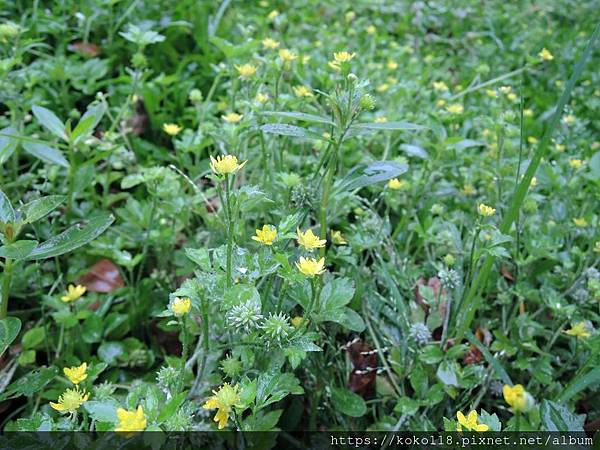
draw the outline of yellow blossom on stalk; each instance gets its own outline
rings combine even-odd
[[[446,106],[446,111],[452,114],[461,114],[464,112],[464,108],[462,104],[451,104]]]
[[[257,102],[262,104],[268,101],[269,97],[267,94],[261,93],[260,92],[256,94],[255,99]]]
[[[570,159],[568,162],[569,166],[575,169],[580,169],[583,165],[583,161],[580,159]]]
[[[539,57],[544,60],[549,61],[553,60],[554,58],[550,51],[545,48],[543,48],[538,54]]]
[[[251,237],[252,239],[265,245],[269,245],[269,246],[273,244],[276,238],[277,234],[277,230],[275,227],[267,225],[263,225],[262,229],[256,229],[256,235]]]
[[[279,15],[279,11],[277,10],[273,10],[267,15],[268,19],[273,20]]]
[[[530,144],[534,145],[538,143],[538,139],[537,138],[533,136],[529,136],[528,138],[527,136],[527,142]]]
[[[356,17],[356,13],[353,11],[348,11],[347,13],[346,11],[345,18],[347,22],[349,22],[353,21]]]
[[[239,75],[239,78],[243,80],[249,80],[255,77],[257,72],[257,67],[251,64],[245,64],[241,65],[235,65],[235,69],[236,69]]]
[[[376,91],[380,93],[383,93],[390,89],[390,85],[387,83],[383,83],[376,87]]]
[[[181,298],[177,296],[172,302],[170,306],[171,311],[177,316],[182,316],[186,314],[190,311],[191,305],[191,300],[186,297]]]
[[[507,99],[510,101],[515,101],[517,98],[516,94],[512,92],[508,94],[507,95]]]
[[[585,322],[579,322],[568,330],[565,331],[566,334],[578,338],[586,338],[590,336],[591,334],[587,331],[586,327]]]
[[[528,403],[531,401],[530,397],[521,384],[517,384],[513,386],[505,385],[503,387],[503,395],[505,400],[507,404],[511,406],[514,412],[525,412],[528,407]]]
[[[143,431],[147,425],[147,421],[143,409],[141,405],[139,405],[136,410],[130,411],[122,408],[118,408],[116,412],[119,422],[119,426],[115,428],[115,432],[135,433],[133,432]]]
[[[225,122],[232,123],[236,123],[240,122],[243,117],[244,116],[234,112],[231,112],[227,114],[222,116],[222,118]]]
[[[481,216],[485,217],[489,217],[495,214],[495,209],[489,206],[482,203],[478,205],[478,212]]]
[[[393,178],[389,180],[387,184],[388,188],[392,189],[393,190],[398,190],[402,188],[404,184],[404,181],[397,178]]]
[[[374,119],[375,124],[376,123],[386,123],[388,121],[386,117],[384,116],[379,116]]]
[[[486,95],[493,98],[497,98],[498,97],[498,93],[497,91],[492,89],[488,89],[487,91],[486,89]]]
[[[311,277],[322,274],[325,270],[324,266],[325,262],[325,258],[323,256],[319,261],[314,258],[308,258],[300,257],[299,262],[295,263],[299,271],[306,276]]]
[[[311,250],[324,247],[327,241],[325,239],[321,239],[315,235],[311,229],[309,229],[303,233],[298,227],[297,229],[298,243],[307,250]]]
[[[288,49],[281,49],[277,52],[281,60],[285,63],[290,63],[295,60],[297,59],[297,55],[292,51]]]
[[[331,233],[332,242],[337,245],[346,245],[347,243],[340,230],[333,230]]]
[[[588,226],[589,225],[587,220],[583,217],[579,217],[581,218],[573,218],[573,222],[577,227],[584,228]]]
[[[473,195],[477,192],[471,184],[465,184],[461,190],[462,193],[466,195]]]
[[[526,117],[532,117],[533,115],[533,110],[529,108],[527,108],[523,110],[523,115]]]
[[[210,164],[211,168],[215,173],[220,175],[227,174],[231,174],[236,172],[241,169],[245,165],[247,161],[242,162],[244,163],[239,164],[236,156],[230,155],[223,156],[217,156],[216,159],[210,156],[211,163]]]
[[[314,95],[310,87],[304,86],[293,86],[292,89],[294,93],[297,97],[313,97]]]
[[[84,391],[80,391],[76,388],[74,389],[68,389],[63,392],[58,398],[58,402],[49,402],[50,406],[54,409],[62,413],[74,413],[82,404],[88,400],[89,394]]]
[[[296,316],[291,319],[291,321],[292,325],[296,328],[300,327],[303,322],[304,322],[304,318],[301,316]]]
[[[181,132],[182,128],[179,125],[171,123],[164,123],[162,128],[164,132],[171,136],[174,136]]]
[[[530,187],[536,187],[538,184],[537,178],[536,177],[532,177],[531,181],[530,182]]]
[[[334,55],[334,61],[337,63],[345,63],[349,62],[354,58],[356,54],[354,52],[352,53],[346,51],[342,51],[340,52],[334,52],[333,57]]]
[[[464,427],[465,431],[470,431],[483,432],[489,430],[489,426],[485,424],[479,424],[477,419],[478,419],[477,411],[473,410],[465,417],[463,413],[459,410],[456,415],[458,422],[457,427],[457,431],[462,432]]]
[[[204,409],[218,409],[213,421],[218,422],[218,428],[223,429],[227,423],[230,415],[232,412],[233,407],[240,405],[241,399],[239,393],[239,385],[230,386],[228,383],[224,383],[217,391],[213,390],[213,395],[207,400],[203,406]]]
[[[512,87],[508,86],[502,86],[498,88],[500,89],[499,90],[502,94],[507,95],[511,93],[512,91]]]
[[[373,25],[369,25],[366,29],[367,34],[374,34],[376,31],[376,27]]]
[[[262,44],[265,49],[275,49],[279,47],[280,44],[281,43],[271,38],[266,38],[262,40]]]
[[[556,146],[555,147],[557,152],[561,153],[565,151],[566,147],[564,144],[556,144]]]
[[[449,89],[446,83],[442,81],[435,81],[434,80],[433,85],[434,90],[444,92],[449,90]]]
[[[85,380],[88,376],[86,372],[87,370],[87,363],[83,362],[80,366],[76,366],[69,368],[66,367],[62,369],[64,373],[71,382],[76,385]]]
[[[387,68],[391,70],[396,70],[398,67],[398,63],[390,60],[390,61],[387,62]]]
[[[446,105],[446,101],[443,99],[439,99],[436,103],[436,105],[440,108],[441,108]]]
[[[76,286],[70,283],[67,290],[67,294],[61,297],[62,302],[72,302],[78,299],[85,294],[87,289],[85,286],[79,285]]]

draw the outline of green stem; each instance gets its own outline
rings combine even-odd
[[[74,186],[75,174],[77,170],[76,162],[75,158],[73,144],[69,139],[68,150],[69,165],[68,172],[68,180],[67,178],[68,186],[67,200],[66,211],[68,215],[72,210],[73,203],[74,197]]]
[[[8,312],[8,308],[9,294],[11,285],[13,270],[14,260],[7,258],[5,261],[4,270],[4,274],[2,286],[2,302],[0,306],[0,320],[6,318]]]
[[[326,239],[327,235],[327,210],[332,187],[334,174],[336,170],[338,152],[341,145],[342,137],[341,135],[339,140],[336,144],[327,167],[323,189],[322,199],[320,207],[320,239]],[[324,258],[326,248],[322,247],[320,250],[320,256]]]
[[[225,182],[226,204],[228,227],[227,240],[226,263],[226,287],[229,288],[232,286],[232,263],[234,223],[231,213],[230,195],[229,176],[225,174]]]
[[[181,392],[184,386],[184,382],[186,365],[186,360],[187,362],[189,348],[187,336],[186,318],[185,315],[180,318],[180,323],[182,331],[182,353],[181,362],[180,377],[178,385],[177,393]]]

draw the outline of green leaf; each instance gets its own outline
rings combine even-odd
[[[336,310],[336,315],[331,315],[325,319],[320,316],[318,322],[325,321],[331,321],[339,324],[350,330],[358,332],[364,331],[366,325],[364,321],[360,315],[355,311],[347,307],[345,307],[340,310]]]
[[[19,333],[21,328],[21,322],[19,318],[13,317],[7,317],[4,319],[0,320],[0,355],[1,357],[10,344],[15,340]]]
[[[540,409],[541,422],[542,430],[551,432],[556,431],[575,431],[584,432],[583,425],[585,421],[585,415],[574,415],[566,406],[547,400],[543,400]]]
[[[401,121],[392,121],[394,122],[363,123],[359,123],[352,126],[349,130],[360,130],[364,129],[371,130],[421,130],[427,128],[417,124]]]
[[[322,135],[311,130],[297,126],[287,124],[274,123],[262,125],[260,128],[263,132],[273,134],[311,139],[327,141]]]
[[[349,278],[338,278],[330,281],[325,284],[319,296],[320,311],[332,311],[340,308],[350,303],[354,295],[355,291],[353,283]]]
[[[34,142],[23,142],[23,148],[29,153],[39,159],[45,162],[56,164],[67,168],[69,167],[69,163],[60,150],[56,149],[45,144]]]
[[[246,284],[237,284],[226,290],[221,307],[222,310],[228,310],[235,306],[249,302],[251,302],[256,305],[261,305],[261,300],[259,292],[254,286]]]
[[[395,178],[405,173],[408,169],[408,165],[399,163],[392,161],[380,161],[365,165],[360,165],[353,168],[344,179],[337,183],[334,189],[338,192],[351,191],[380,182]]]
[[[110,214],[103,213],[92,217],[84,224],[78,224],[68,229],[60,234],[49,239],[37,247],[33,251],[27,258],[27,260],[34,260],[50,258],[56,256],[69,252],[86,244],[94,239],[104,232],[114,221],[114,217]]]
[[[331,400],[332,404],[337,411],[351,417],[362,417],[367,411],[367,407],[363,398],[347,389],[343,388],[331,387]]]
[[[22,206],[20,209],[24,217],[24,223],[33,223],[42,218],[58,207],[67,197],[60,195],[52,195],[50,196],[46,196],[32,201]]]
[[[478,350],[482,353],[487,362],[491,365],[497,376],[502,380],[504,384],[513,385],[513,383],[510,377],[504,369],[500,362],[491,354],[487,347],[483,345],[471,331],[467,331],[465,335],[471,344],[476,346]]]
[[[102,118],[105,112],[104,104],[100,103],[88,109],[79,122],[71,134],[71,138],[75,144],[88,137],[94,130]]]
[[[14,128],[10,127],[5,128],[0,130],[0,165],[4,164],[10,157],[17,147],[18,143],[18,139],[6,135],[16,136],[19,133]]]
[[[0,189],[0,222],[6,223],[13,223],[15,220],[15,212],[10,201],[6,195]]]
[[[437,377],[444,385],[448,386],[452,386],[459,387],[457,372],[455,363],[450,361],[442,361],[439,366],[436,372]]]
[[[211,271],[211,265],[209,253],[206,248],[197,249],[191,248],[185,248],[184,252],[188,259],[189,259],[200,267],[204,271]]]
[[[4,258],[8,258],[18,260],[23,259],[30,255],[31,253],[38,244],[38,241],[30,240],[19,240],[10,244],[0,247],[0,257]]]
[[[406,144],[401,144],[399,148],[406,153],[411,156],[413,156],[424,159],[428,159],[429,157],[428,153],[422,148],[418,146],[414,145]]]
[[[0,396],[0,401],[17,397],[22,395],[28,397],[40,392],[46,384],[48,384],[56,375],[56,369],[43,367],[28,373],[9,385],[6,389]]]
[[[395,412],[405,415],[410,416],[414,415],[418,411],[420,404],[418,401],[408,397],[400,397],[394,409]]]
[[[173,398],[163,406],[158,417],[157,422],[161,423],[170,418],[177,410],[181,404],[185,401],[188,392],[182,392],[173,396]]]
[[[35,349],[44,341],[46,337],[45,328],[43,327],[34,327],[27,331],[23,336],[21,342],[24,349]]]
[[[419,355],[419,359],[426,364],[435,364],[439,362],[443,359],[444,355],[443,351],[438,346],[434,345],[429,345],[425,347],[422,350]]]
[[[50,110],[46,108],[39,106],[35,105],[31,108],[34,115],[43,126],[55,135],[63,140],[68,141],[68,139],[65,126],[59,118]]]
[[[584,374],[579,375],[572,379],[562,392],[557,396],[556,401],[560,403],[565,403],[578,393],[590,386],[596,386],[600,385],[600,367],[596,367],[596,368]]]
[[[295,119],[307,122],[329,124],[327,125],[335,126],[334,122],[332,122],[329,118],[306,113],[296,112],[272,111],[265,111],[261,113],[263,115],[280,117],[289,118]]]
[[[105,422],[116,423],[118,420],[116,413],[116,411],[120,406],[116,401],[112,400],[102,401],[97,401],[91,400],[84,403],[83,405],[87,412],[89,413],[93,420],[100,422]]]
[[[102,318],[95,314],[93,314],[86,318],[83,324],[83,330],[81,334],[83,341],[90,344],[95,343],[101,342],[104,330],[104,326]]]
[[[116,363],[118,357],[124,354],[125,350],[124,345],[119,342],[103,342],[99,347],[97,351],[98,357],[103,361],[109,365]]]

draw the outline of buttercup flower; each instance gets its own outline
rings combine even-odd
[[[393,178],[389,180],[387,184],[388,188],[392,189],[393,190],[398,190],[402,189],[405,185],[406,182],[404,180],[400,180],[397,178]]]
[[[334,61],[337,63],[346,63],[350,61],[355,57],[355,53],[350,53],[346,51],[342,51],[340,52],[336,52],[332,55],[334,55]]]
[[[527,136],[527,142],[533,145],[537,144],[538,143],[538,139],[537,138],[533,136],[529,136],[528,138]]]
[[[574,224],[578,227],[583,228],[587,227],[589,225],[587,220],[583,217],[579,217],[581,218],[574,218],[572,219]]]
[[[87,401],[89,397],[89,393],[83,392],[76,388],[74,389],[67,389],[64,393],[60,395],[57,403],[53,402],[49,402],[50,406],[54,409],[62,413],[74,413],[83,403]]]
[[[279,47],[280,43],[277,41],[271,38],[264,38],[266,39],[262,40],[262,44],[265,49],[275,49]]]
[[[162,128],[164,132],[171,136],[174,136],[181,132],[182,128],[179,125],[171,123],[164,123]]]
[[[313,277],[321,274],[325,272],[324,263],[325,265],[325,258],[323,257],[319,260],[312,258],[308,258],[300,257],[300,261],[296,263],[296,265],[299,271],[306,276]]]
[[[446,111],[452,114],[461,114],[464,112],[464,108],[462,104],[451,104],[446,106]]]
[[[177,296],[172,302],[170,306],[171,311],[177,316],[182,316],[186,314],[190,311],[191,305],[191,300],[186,297],[181,298]]]
[[[457,427],[457,431],[462,432],[464,427],[465,431],[470,431],[483,432],[489,430],[489,426],[484,424],[479,424],[477,411],[473,410],[465,417],[463,413],[459,411],[456,414],[458,422]]]
[[[539,57],[544,60],[549,61],[553,60],[554,58],[550,51],[549,51],[545,48],[543,48],[538,54]]]
[[[263,225],[262,229],[256,229],[256,235],[251,237],[252,239],[265,245],[272,245],[276,238],[277,234],[277,228],[267,225]]]
[[[236,123],[240,122],[243,117],[243,115],[238,114],[234,112],[231,112],[227,114],[222,116],[222,118],[225,122],[232,123]]]
[[[238,385],[231,386],[227,383],[224,383],[217,391],[213,390],[213,395],[207,400],[203,406],[204,409],[218,409],[213,421],[218,422],[218,428],[223,429],[227,423],[233,407],[238,406],[241,400],[240,398]]]
[[[335,230],[331,232],[331,234],[332,242],[337,245],[346,245],[347,243],[342,234],[340,230]]]
[[[242,162],[244,163],[239,164],[236,156],[230,155],[223,156],[217,156],[216,159],[211,156],[210,157],[211,162],[210,165],[213,172],[220,175],[227,174],[231,174],[236,172],[241,169],[245,165],[247,161]]]
[[[568,162],[569,166],[575,169],[579,169],[583,166],[584,162],[580,159],[570,159]]]
[[[292,89],[294,93],[297,97],[313,97],[314,95],[310,87],[304,86],[293,86]]]
[[[76,366],[69,368],[66,367],[62,369],[64,373],[71,382],[76,385],[85,380],[88,376],[86,372],[87,370],[87,365],[84,361],[80,366]]]
[[[484,217],[489,217],[495,214],[495,209],[482,203],[478,206],[478,214]]]
[[[433,85],[434,90],[442,92],[445,92],[449,90],[449,89],[446,83],[442,81],[435,81],[434,80]]]
[[[79,285],[76,286],[70,283],[67,290],[67,294],[61,297],[62,302],[72,302],[78,299],[83,296],[87,289],[85,286]]]
[[[585,338],[590,337],[591,334],[589,332],[586,327],[586,323],[582,321],[573,326],[568,330],[565,331],[566,334],[578,338]]]
[[[326,243],[326,239],[320,239],[313,233],[311,229],[309,229],[303,233],[299,228],[297,229],[298,243],[307,250],[311,250],[324,247]]]
[[[235,69],[236,69],[239,75],[239,78],[243,80],[249,80],[255,77],[257,72],[257,67],[251,64],[245,64],[241,65],[235,65]]]
[[[273,10],[267,15],[268,19],[273,20],[279,15],[279,11],[277,10]]]
[[[373,25],[369,25],[366,29],[367,34],[374,34],[376,31],[376,27]]]
[[[285,63],[290,63],[295,60],[297,59],[297,55],[294,52],[287,49],[281,49],[277,52],[281,60]]]
[[[305,319],[301,316],[296,316],[291,319],[291,324],[296,328],[300,327],[302,324],[304,320]]]
[[[388,121],[386,117],[384,116],[379,116],[374,119],[375,124],[376,123],[386,123]]]
[[[512,407],[513,412],[526,412],[532,407],[534,402],[533,399],[529,393],[525,391],[524,387],[520,384],[517,384],[513,386],[505,385],[503,387],[503,395],[506,403]]]
[[[533,110],[529,108],[527,108],[523,110],[523,115],[526,117],[532,117],[533,115]]]
[[[141,405],[139,405],[136,410],[130,411],[126,410],[122,408],[118,408],[116,412],[119,420],[119,426],[115,428],[115,432],[122,432],[131,433],[135,432],[142,431],[146,428],[147,424],[147,420]]]
[[[256,94],[255,99],[258,103],[264,103],[268,101],[269,97],[267,94],[261,93],[260,92]]]

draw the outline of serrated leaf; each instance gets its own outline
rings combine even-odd
[[[261,113],[263,115],[290,118],[307,122],[317,123],[321,123],[333,126],[335,125],[329,118],[306,113],[296,112],[272,111],[265,111]]]
[[[33,260],[44,259],[64,254],[82,246],[93,240],[105,231],[114,222],[114,217],[110,214],[103,213],[90,218],[85,224],[78,224],[55,236],[49,239],[34,249],[26,259]]]
[[[6,389],[0,396],[0,401],[16,397],[23,395],[24,396],[30,397],[34,394],[40,392],[46,384],[50,382],[56,375],[56,368],[48,368],[44,367],[28,373],[9,385]]]
[[[18,144],[18,139],[10,136],[18,136],[18,131],[11,127],[7,127],[0,130],[0,165],[7,161],[15,150]]]
[[[574,415],[566,406],[547,400],[543,400],[540,409],[540,413],[542,429],[549,432],[564,431],[572,431],[584,432],[583,425],[585,421],[585,415]]]
[[[21,328],[21,322],[19,318],[13,317],[7,317],[0,320],[0,355],[1,357],[11,343],[15,340],[19,333]]]
[[[61,195],[53,195],[49,196],[46,196],[32,201],[22,206],[20,209],[24,217],[24,223],[32,223],[42,218],[58,207],[62,203],[63,203],[66,197]]]
[[[91,400],[84,403],[83,405],[87,412],[89,413],[93,420],[100,422],[104,422],[117,423],[117,418],[116,411],[120,406],[116,401],[112,400],[102,401],[97,401]]]
[[[15,212],[11,203],[7,196],[6,196],[2,190],[0,190],[0,222],[5,223],[13,223],[15,220]]]
[[[82,117],[72,133],[71,138],[75,144],[88,137],[94,130],[102,118],[105,112],[104,104],[100,103],[88,109]]]
[[[69,167],[69,163],[61,151],[55,148],[49,146],[45,144],[34,142],[23,142],[23,148],[29,153],[39,159],[45,162],[56,164],[60,165],[67,168]]]
[[[31,108],[34,115],[40,123],[43,126],[56,136],[66,141],[68,140],[66,132],[65,126],[59,118],[50,110],[46,108],[39,106],[35,105]]]
[[[367,407],[363,398],[356,394],[345,388],[331,387],[331,400],[332,404],[338,412],[353,417],[362,417],[367,411]]]

